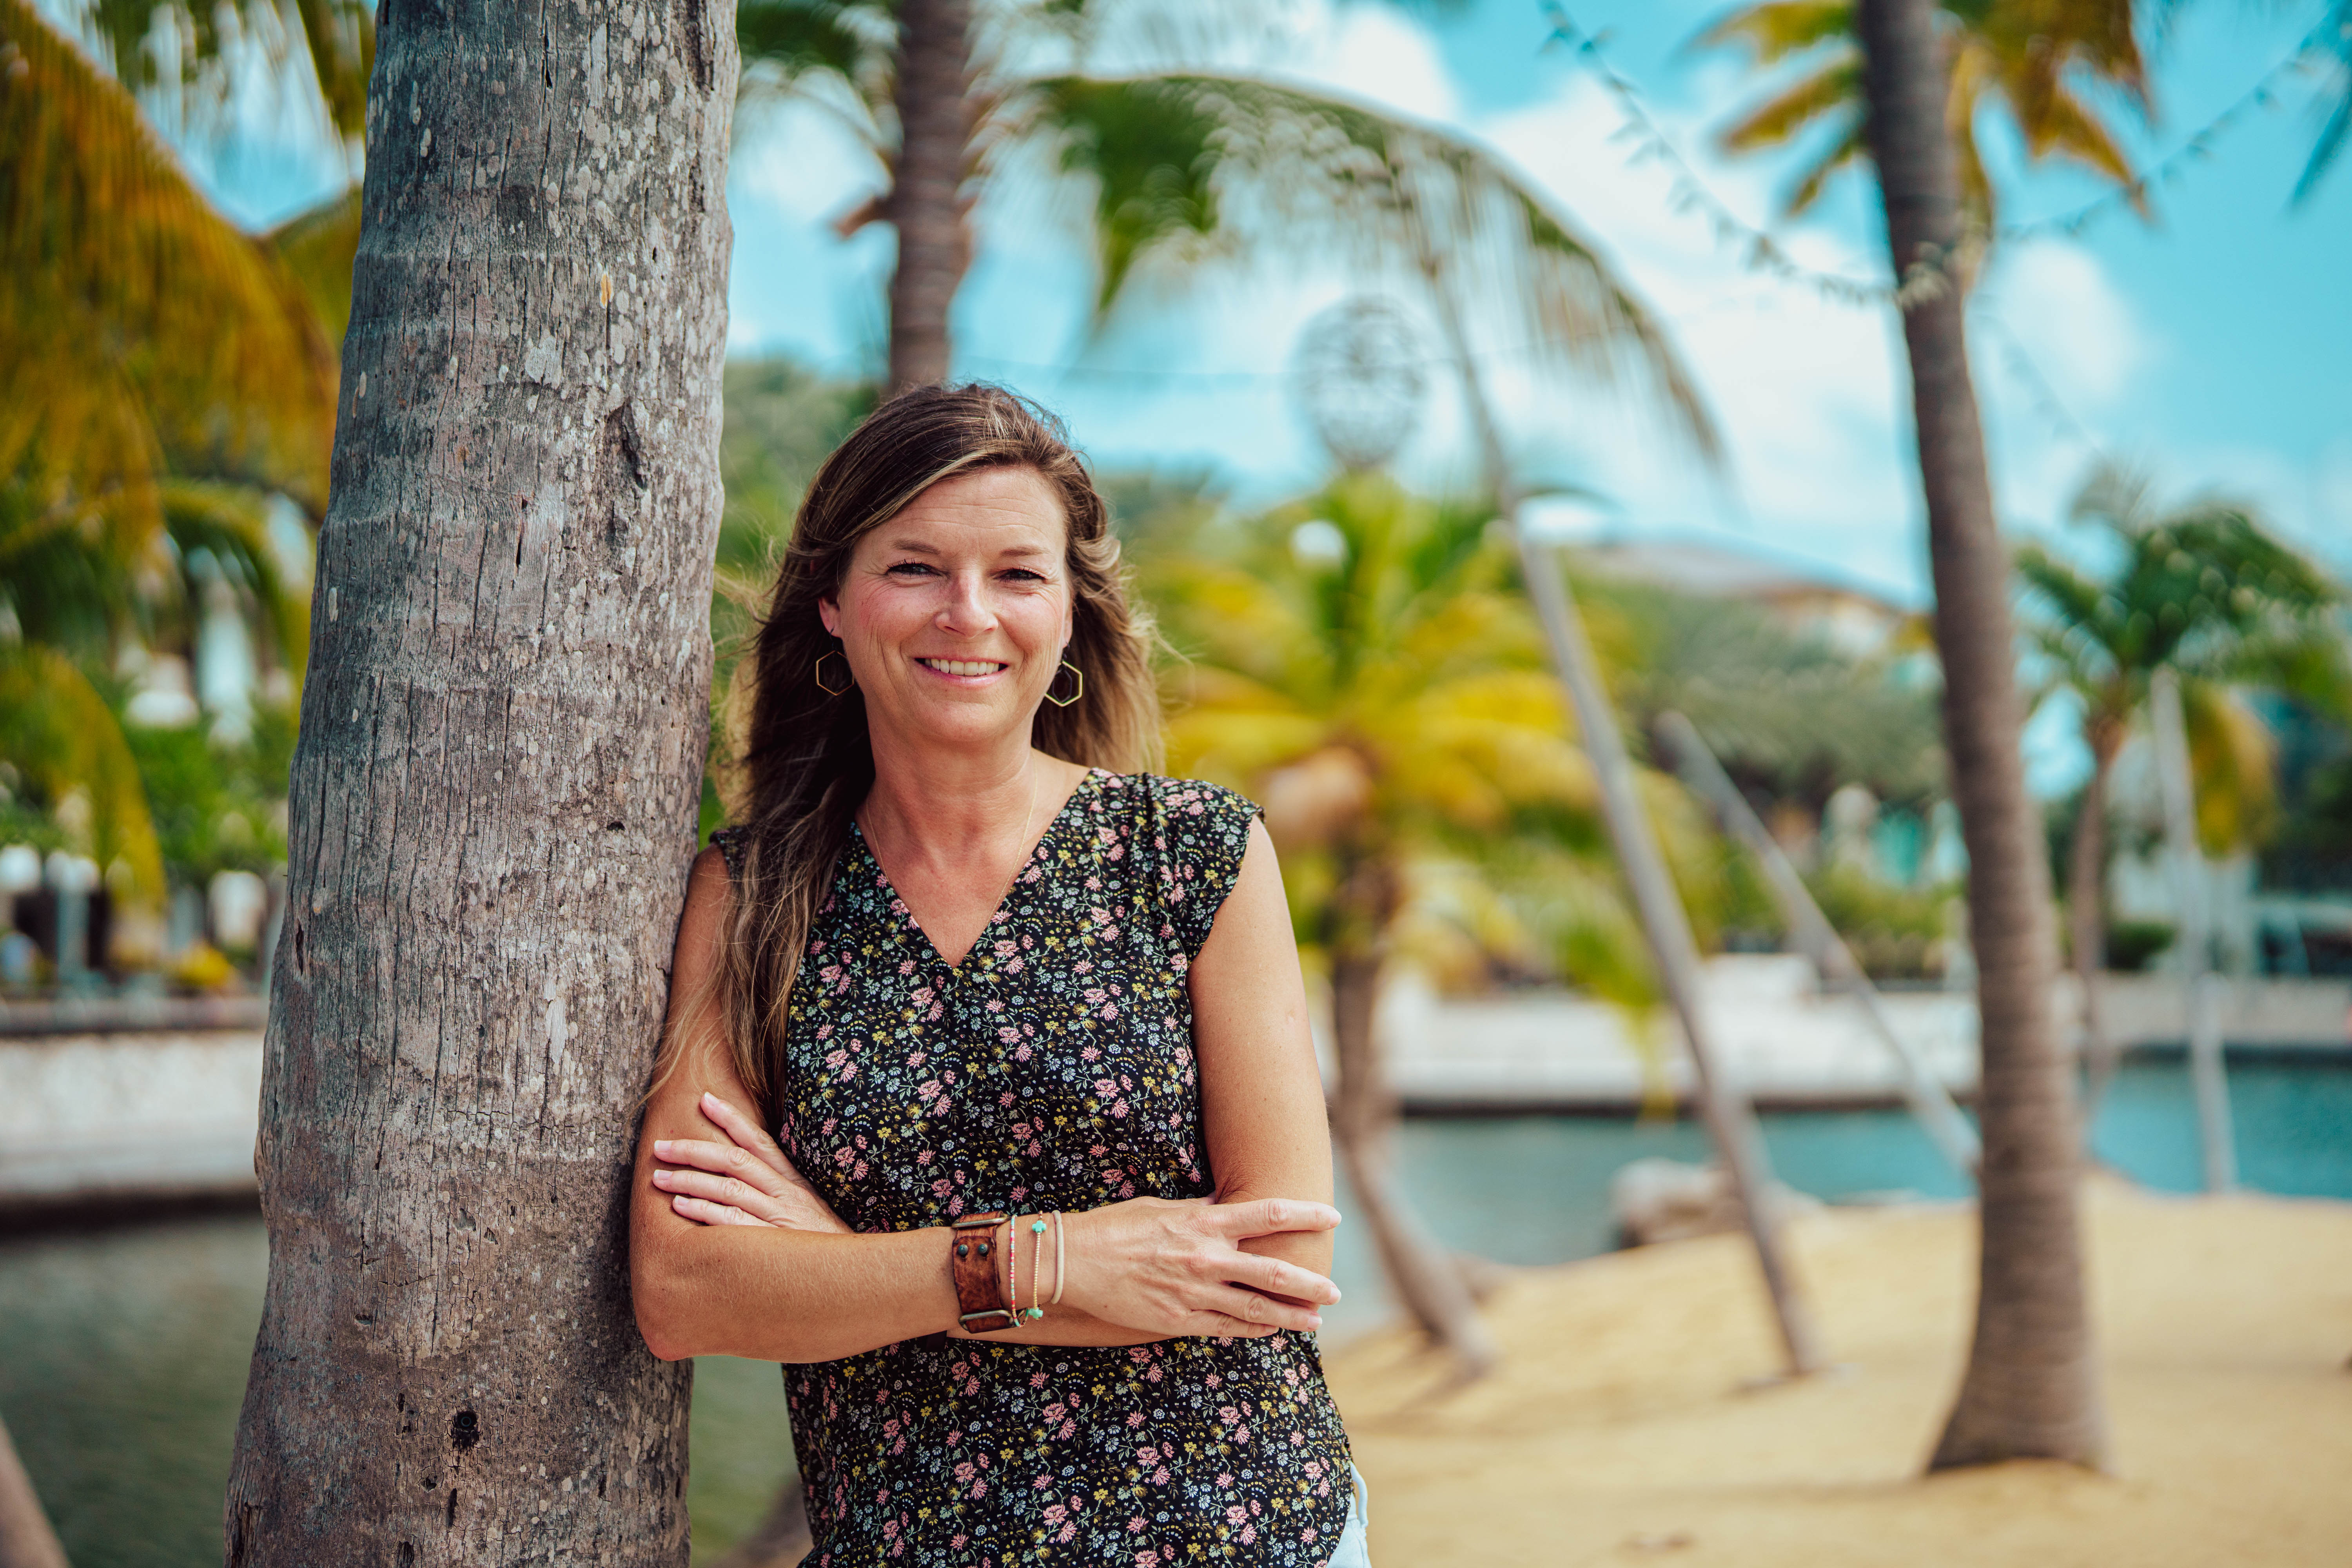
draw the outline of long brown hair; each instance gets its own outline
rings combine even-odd
[[[826,901],[854,813],[872,785],[875,773],[862,689],[829,694],[814,679],[819,658],[842,647],[819,619],[818,602],[837,593],[857,542],[944,479],[992,467],[1027,468],[1058,496],[1067,524],[1066,566],[1073,595],[1074,634],[1065,657],[1083,673],[1083,697],[1067,707],[1042,704],[1034,720],[1033,744],[1048,754],[1079,764],[1129,773],[1155,763],[1159,748],[1160,717],[1148,617],[1129,605],[1107,507],[1058,417],[1007,389],[983,384],[915,387],[877,407],[822,465],[802,502],[769,605],[746,656],[754,687],[740,750],[740,863],[719,986],[732,1066],[771,1129],[779,1121],[789,997],[814,919]]]

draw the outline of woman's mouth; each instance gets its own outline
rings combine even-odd
[[[992,675],[1010,667],[1001,661],[926,658],[919,658],[916,662],[936,672],[953,677],[967,678]]]

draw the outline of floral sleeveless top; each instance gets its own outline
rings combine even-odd
[[[781,1145],[849,1226],[866,1233],[940,1226],[963,1212],[1085,1210],[1143,1194],[1178,1200],[1213,1193],[1202,1142],[1187,972],[1237,877],[1256,808],[1217,785],[1096,771],[1080,783],[960,967],[940,958],[854,827],[792,993]],[[1211,1563],[1304,1568],[1326,1563],[1344,1528],[1351,1488],[1348,1445],[1310,1334],[1255,1339],[1177,1339],[1133,1348],[1039,1347],[924,1336],[832,1363],[783,1367],[818,1568],[883,1563],[977,1568],[1037,1563],[1146,1568]]]

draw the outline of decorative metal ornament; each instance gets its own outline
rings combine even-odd
[[[1355,296],[1318,313],[1303,331],[1294,359],[1295,385],[1306,418],[1335,461],[1350,471],[1380,468],[1392,458],[1412,430],[1426,393],[1421,342],[1410,317],[1395,302],[1378,296]]]
[[[854,674],[849,668],[845,655],[838,648],[823,653],[815,662],[813,671],[813,680],[826,695],[837,697],[846,692],[855,685]],[[823,673],[826,659],[842,658],[844,665],[844,679],[839,687],[828,685],[824,679]]]
[[[1084,676],[1081,668],[1066,659],[1061,662],[1060,668],[1068,670],[1076,679],[1076,689],[1066,698],[1055,696],[1051,683],[1045,693],[1045,700],[1061,708],[1066,708],[1079,700],[1084,696]],[[1059,681],[1057,670],[1055,680]]]

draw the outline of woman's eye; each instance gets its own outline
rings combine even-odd
[[[919,562],[902,562],[892,566],[887,571],[892,574],[931,574],[937,572],[935,568],[927,563]]]
[[[1015,568],[1008,570],[1003,575],[1010,580],[1026,582],[1043,582],[1046,580],[1043,574],[1027,569]]]

